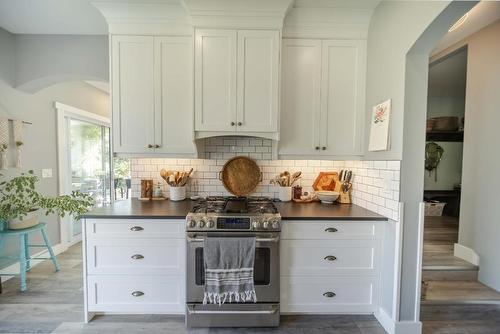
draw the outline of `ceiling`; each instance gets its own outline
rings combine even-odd
[[[124,3],[129,2],[139,2],[143,0],[0,0],[0,26],[12,33],[19,34],[65,34],[88,35],[108,35],[108,30],[106,21],[99,11],[91,3],[95,1],[116,2]],[[365,9],[373,9],[379,4],[381,0],[296,0],[294,4],[295,8],[342,8]],[[148,2],[180,4],[181,0],[151,0]]]
[[[500,18],[500,1],[482,1],[469,11],[469,16],[463,25],[451,32],[446,33],[442,39],[432,52],[431,56],[435,55],[472,34],[487,26]]]
[[[467,56],[467,50],[464,48],[456,52],[434,62],[430,64],[429,73],[429,80],[428,93],[429,97],[464,97],[466,88]]]

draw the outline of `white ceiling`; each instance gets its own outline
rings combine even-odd
[[[500,1],[482,1],[469,11],[469,15],[465,23],[455,30],[446,34],[432,52],[431,56],[435,55],[472,34],[487,26],[500,18]]]

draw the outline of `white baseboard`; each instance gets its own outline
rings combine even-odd
[[[460,258],[477,266],[479,266],[480,260],[480,258],[478,254],[472,249],[462,245],[455,243],[454,246],[454,256]]]
[[[400,321],[395,323],[395,330],[394,334],[421,334],[422,332],[422,323],[419,321]]]
[[[20,269],[20,264],[17,262],[4,268],[0,269],[0,274],[6,274],[19,273]],[[61,244],[56,245],[52,246],[53,251],[55,255],[62,253],[68,248]],[[45,249],[30,256],[33,258],[46,257],[50,260],[50,257],[47,249]],[[30,266],[33,267],[45,260],[30,260]],[[16,276],[2,276],[2,283]]]
[[[384,309],[380,308],[378,310],[374,312],[374,315],[377,320],[385,330],[388,334],[394,334],[395,332],[395,322],[387,313]]]
[[[422,334],[422,324],[420,321],[416,322],[410,321],[394,321],[391,316],[390,317],[384,309],[380,308],[374,313],[375,317],[385,330],[389,334]]]

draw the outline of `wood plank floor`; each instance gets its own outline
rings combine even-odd
[[[310,316],[283,316],[280,329],[199,329],[189,330],[184,327],[183,317],[158,315],[135,315],[98,316],[89,324],[83,324],[81,250],[78,245],[58,256],[62,269],[60,273],[54,273],[51,263],[46,261],[34,267],[28,275],[28,291],[22,293],[18,291],[19,284],[17,279],[12,279],[4,283],[4,293],[0,295],[0,333],[12,333],[109,334],[159,333],[166,334],[189,333],[219,333],[223,334],[242,333],[274,333],[309,334],[332,333],[381,334],[385,332],[372,315]],[[500,305],[469,305],[455,306],[429,305],[422,307],[421,314],[425,334],[454,333],[480,334],[500,333]]]

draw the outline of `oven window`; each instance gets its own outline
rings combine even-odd
[[[269,285],[270,281],[270,248],[256,248],[255,260],[254,265],[254,285]],[[203,253],[203,249],[204,248],[200,247],[195,249],[195,274],[196,272],[195,281],[196,285],[205,285],[204,258]]]

